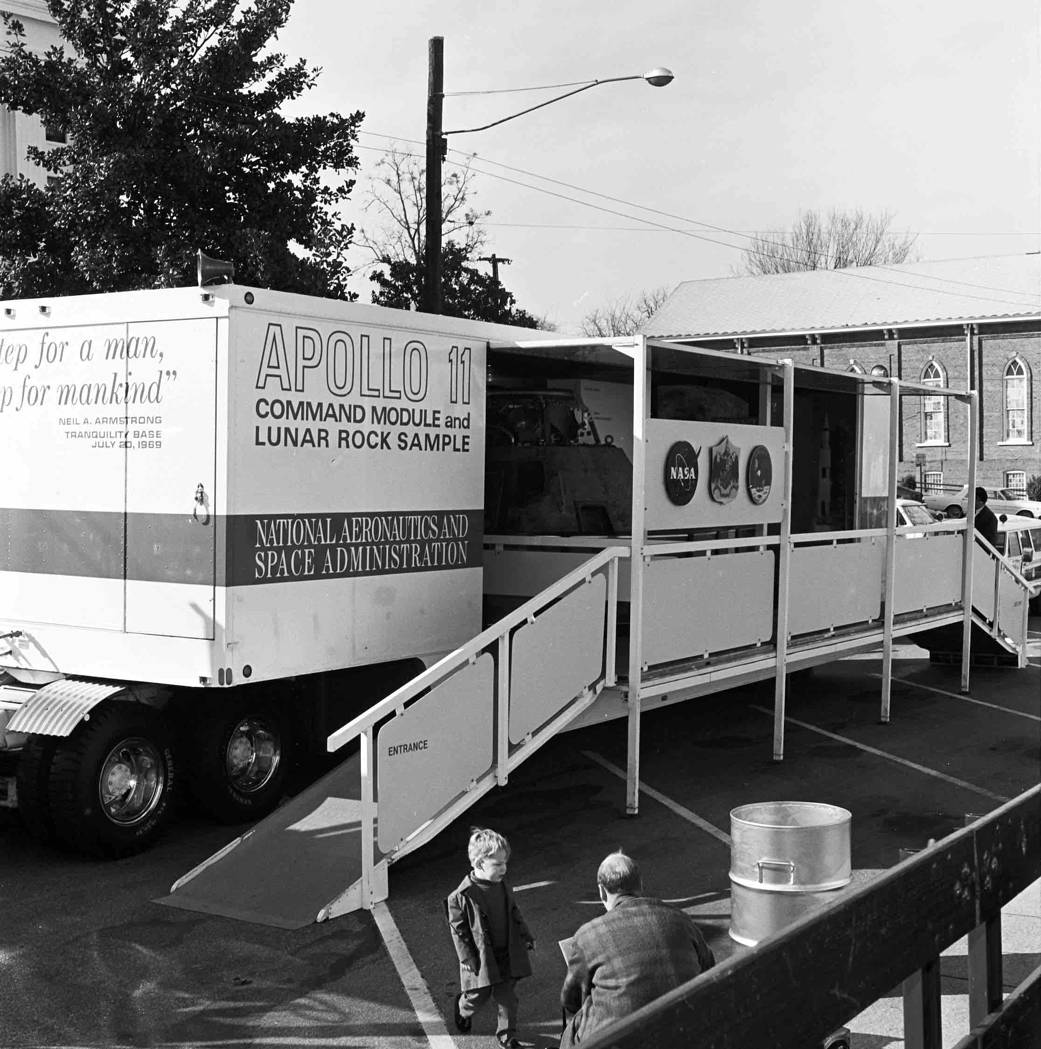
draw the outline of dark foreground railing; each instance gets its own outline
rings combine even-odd
[[[830,1034],[896,987],[904,990],[904,1049],[940,1049],[940,953],[967,934],[970,1028],[956,1049],[1041,1049],[1041,965],[1002,1001],[1001,907],[1041,876],[1041,789],[1040,785],[864,884],[858,889],[665,996],[582,1044],[585,1049],[815,1049]]]

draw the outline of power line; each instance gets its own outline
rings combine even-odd
[[[769,234],[784,235],[788,230],[738,230],[714,225],[698,220],[664,211],[596,191],[483,157],[476,153],[451,149],[449,151],[531,177],[632,207],[714,230],[747,239],[751,239]],[[997,233],[946,231],[906,231],[917,236],[1038,236],[1031,232],[1001,232]],[[421,141],[365,131],[359,133],[385,139],[424,145]],[[814,253],[834,262],[836,257],[822,251]],[[884,236],[891,237],[905,235],[896,232],[886,232]],[[409,152],[408,156],[417,156]]]
[[[688,222],[719,232],[752,240],[762,239],[760,233],[749,234],[723,227],[652,208],[568,183],[494,161],[483,161],[523,174],[594,196],[620,203],[666,217]],[[1002,294],[1022,295],[1033,303],[1035,299],[1027,293],[968,282],[926,274],[915,274],[933,280],[938,280],[977,288],[981,290],[996,291]],[[812,253],[820,258],[836,262],[836,257],[822,250],[813,250]],[[786,243],[766,240],[765,243],[778,247],[787,247]],[[778,256],[767,252],[757,251],[756,253],[771,258],[778,258]],[[892,270],[891,266],[881,265],[874,268]],[[472,156],[476,158],[476,154],[462,154],[468,156]],[[687,235],[698,236],[688,232]]]
[[[648,229],[638,226],[616,226],[566,223],[486,222],[485,225],[493,227],[509,227],[539,229],[559,229],[601,231],[653,232],[665,232],[664,230]],[[936,236],[1003,236],[1038,237],[1040,234],[1028,233],[1001,233],[969,232],[961,233],[954,231],[926,232],[914,231],[915,236],[931,237]],[[759,231],[747,230],[735,230],[735,235],[752,236],[759,232],[782,234],[788,231],[782,230]],[[899,233],[886,233],[882,236],[890,237],[903,236]],[[972,285],[978,287],[987,288],[987,285]],[[991,288],[1000,291],[1005,289]]]
[[[472,167],[473,161],[478,159],[478,154],[449,150],[467,158],[467,165],[454,161],[445,161],[459,167],[469,166],[476,172],[515,185],[574,203],[621,218],[634,219],[658,230],[675,233],[731,249],[749,250],[743,246],[594,204],[574,197],[479,168]],[[901,276],[922,277],[943,283],[957,284],[1027,298],[1029,303],[972,294],[916,284],[912,281],[895,281],[840,269],[829,270],[844,277],[871,281],[894,286],[933,292],[994,303],[999,302],[1022,309],[1041,304],[1041,299],[1013,289],[997,288],[926,274],[905,274],[883,265],[874,268],[887,269]],[[726,235],[747,239],[755,239],[741,232],[667,212],[545,176],[496,161],[487,161],[480,157],[481,163],[487,163],[534,178],[640,210],[700,226]],[[361,132],[375,137],[420,144],[415,140],[369,132]],[[815,253],[818,257],[835,261],[835,257],[821,251]],[[365,148],[385,152],[394,152],[390,149],[371,146]],[[781,257],[761,250],[758,254],[771,258]],[[404,152],[404,156],[420,159],[416,154]]]
[[[485,171],[479,168],[473,168],[479,173],[513,184],[538,191],[588,207],[621,217],[633,218],[651,225],[702,241],[719,245],[730,248],[734,248],[739,246],[694,232],[643,219],[638,216],[631,216],[622,212],[592,204],[564,194],[523,183],[489,171]],[[1032,298],[1029,304],[1018,301],[997,298],[990,296],[980,296],[969,293],[956,291],[949,291],[944,288],[932,288],[906,281],[895,281],[837,268],[825,271],[848,278],[866,280],[893,286],[935,292],[943,294],[993,303],[998,302],[1014,306],[1022,310],[1036,303]],[[1020,295],[1024,293],[1009,289],[1000,289],[1002,294]],[[770,253],[758,252],[769,257],[778,257]],[[1041,308],[1041,299],[1037,299],[1036,304]],[[733,235],[733,231],[723,230],[723,232]],[[943,280],[945,278],[931,277],[935,280]],[[644,210],[656,211],[648,208]],[[637,207],[641,205],[632,205]]]
[[[581,81],[530,87],[507,89],[481,90],[449,92],[444,92],[442,96],[446,98],[453,97],[490,95],[527,92],[556,89],[596,83],[595,79]]]

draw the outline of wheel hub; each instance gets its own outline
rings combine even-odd
[[[279,736],[266,722],[254,717],[245,717],[237,723],[230,734],[225,757],[226,773],[229,781],[237,791],[246,794],[255,793],[267,785],[275,775],[281,761],[281,746]]]
[[[132,737],[120,741],[112,748],[102,764],[98,780],[99,800],[103,811],[109,820],[119,825],[132,825],[145,819],[156,807],[161,799],[166,783],[165,767],[160,752],[152,742],[140,737]]]

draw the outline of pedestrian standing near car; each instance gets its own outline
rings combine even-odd
[[[471,1030],[473,1014],[491,998],[497,1005],[497,1040],[501,1046],[516,1049],[522,1045],[517,1038],[518,1001],[516,987],[517,980],[532,974],[527,952],[535,950],[535,941],[524,920],[505,879],[511,849],[505,837],[490,829],[472,828],[468,849],[471,870],[446,901],[447,916],[460,966],[460,994],[455,998],[454,1019],[456,1028],[463,1033]]]
[[[996,516],[987,505],[988,496],[984,487],[975,487],[975,508],[974,529],[993,546],[997,548],[998,540],[998,524]]]

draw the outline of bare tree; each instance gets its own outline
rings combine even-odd
[[[842,212],[833,210],[826,215],[814,210],[799,213],[790,231],[756,233],[743,255],[743,272],[754,275],[773,274],[810,270],[893,264],[916,260],[914,249],[917,236],[909,232],[897,233],[891,231],[892,214],[885,212],[872,216],[858,209]]]
[[[421,267],[426,224],[425,167],[421,160],[394,145],[379,162],[364,206],[365,210],[377,216],[380,222],[361,232],[358,241],[372,253],[374,261],[401,262]],[[442,225],[444,242],[453,242],[463,249],[464,258],[473,258],[485,244],[485,232],[480,223],[490,215],[490,211],[477,211],[471,205],[474,175],[468,162],[442,179]]]
[[[377,164],[364,207],[379,220],[362,231],[357,241],[371,253],[372,303],[400,309],[419,309],[424,300],[426,211],[425,168],[420,159],[394,146]],[[545,322],[518,306],[514,295],[499,281],[497,271],[490,275],[476,266],[487,237],[482,223],[492,212],[472,208],[474,174],[468,162],[455,168],[442,179],[442,310],[446,315],[473,318],[534,328]]]
[[[579,324],[582,335],[594,337],[605,337],[631,335],[637,333],[644,322],[658,310],[670,294],[670,287],[664,286],[653,289],[640,291],[634,295],[626,295],[588,313]]]

